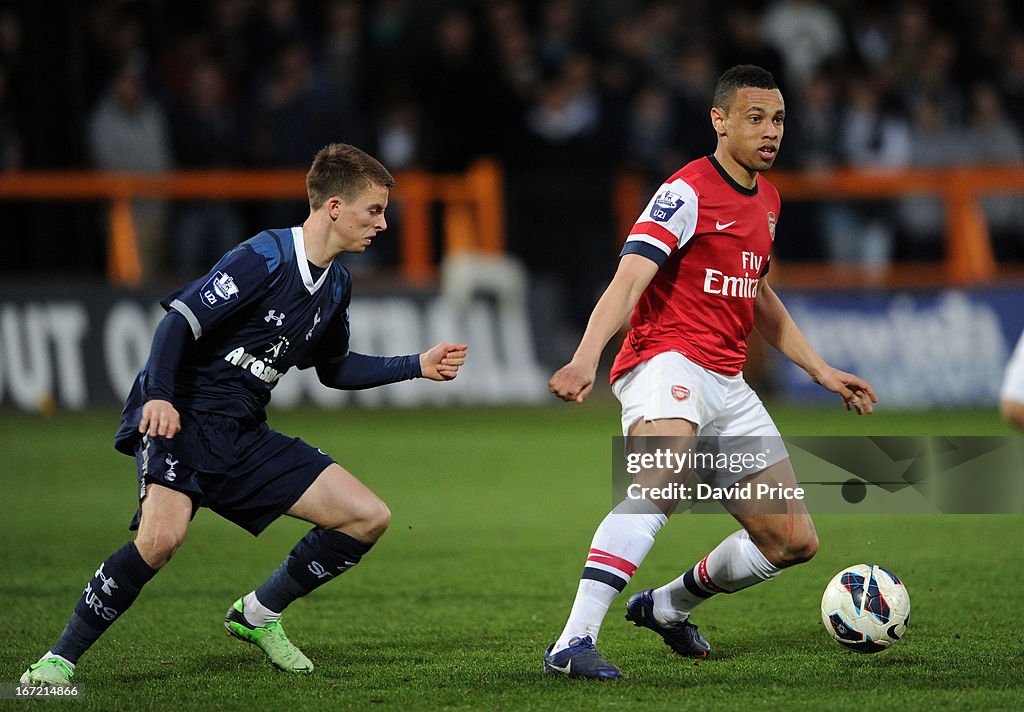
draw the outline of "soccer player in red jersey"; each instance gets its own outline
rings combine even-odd
[[[759,67],[743,64],[726,71],[717,82],[710,119],[718,138],[715,154],[690,162],[662,185],[632,229],[612,281],[596,305],[574,358],[550,378],[549,391],[566,401],[582,402],[592,389],[601,351],[631,313],[630,330],[611,370],[612,389],[622,405],[622,432],[631,442],[645,436],[741,438],[751,436],[779,438],[779,432],[758,397],[742,378],[747,336],[753,328],[821,386],[840,395],[848,410],[868,415],[877,399],[868,382],[829,366],[805,338],[766,279],[780,206],[779,193],[761,174],[771,168],[783,137],[785,104],[771,73]],[[726,538],[696,565],[662,587],[635,594],[627,604],[627,620],[657,632],[677,654],[704,658],[711,647],[688,619],[692,608],[718,593],[731,593],[775,577],[783,568],[811,559],[819,546],[813,523],[801,499],[788,499],[782,513],[729,508],[743,528]],[[544,656],[544,670],[573,677],[614,679],[622,672],[599,654],[594,645],[610,603],[629,581],[679,500],[626,497],[602,522],[594,535],[572,610],[563,632]],[[764,468],[743,481],[791,488],[797,483],[786,449],[778,445],[764,461]]]

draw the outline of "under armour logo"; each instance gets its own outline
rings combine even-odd
[[[272,322],[276,322],[276,326],[281,327],[286,314],[283,313],[279,314],[272,308],[264,318],[265,322],[269,323]]]
[[[106,577],[103,573],[103,564],[101,564],[99,568],[95,571],[94,576],[100,579],[103,592],[108,595],[112,595],[113,589],[119,588],[113,577]]]

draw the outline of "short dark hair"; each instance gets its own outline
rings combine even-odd
[[[748,87],[764,89],[777,89],[778,87],[771,72],[759,66],[750,64],[732,66],[722,74],[717,83],[713,99],[713,106],[728,111],[737,90]]]
[[[307,191],[311,208],[317,210],[332,196],[337,195],[347,202],[353,200],[363,191],[372,186],[378,186],[390,189],[396,184],[394,178],[381,163],[358,148],[347,144],[332,143],[322,148],[315,156],[306,178]]]

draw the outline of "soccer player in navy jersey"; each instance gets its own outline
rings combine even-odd
[[[228,252],[207,274],[166,297],[161,303],[168,312],[156,330],[149,360],[138,375],[124,408],[114,447],[137,460],[140,505],[130,527],[138,534],[97,567],[56,644],[20,678],[24,685],[68,685],[78,659],[133,602],[143,587],[170,559],[183,541],[198,507],[207,507],[256,536],[282,513],[314,524],[268,579],[230,606],[224,622],[229,634],[260,647],[274,666],[289,672],[311,673],[314,665],[286,636],[279,619],[288,604],[356,565],[389,526],[390,510],[373,492],[321,450],[268,428],[265,409],[275,384],[291,367],[315,367],[321,383],[337,389],[360,389],[421,377],[437,381],[454,380],[466,358],[466,344],[441,343],[420,354],[393,357],[367,356],[349,350],[350,275],[335,257],[344,252],[363,252],[386,226],[384,215],[394,178],[378,161],[353,146],[333,143],[316,154],[306,179],[310,213],[302,226],[264,231]]]
[[[565,401],[582,402],[591,390],[602,350],[632,312],[629,332],[611,370],[612,388],[622,406],[622,431],[631,440],[664,435],[689,443],[696,435],[724,438],[780,437],[776,426],[740,372],[746,356],[746,339],[753,328],[823,387],[840,395],[847,408],[869,414],[876,397],[868,382],[825,364],[795,324],[766,278],[780,205],[778,192],[761,174],[772,166],[782,139],[785,114],[784,100],[770,72],[750,64],[726,70],[717,83],[709,118],[718,138],[714,154],[691,162],[666,181],[651,200],[626,241],[616,273],[595,307],[574,358],[550,378],[549,390]],[[775,577],[783,568],[811,559],[819,545],[812,521],[800,499],[789,499],[779,514],[754,507],[729,509],[742,526],[684,574],[660,588],[638,592],[627,602],[627,620],[656,632],[678,655],[706,657],[711,647],[688,618],[692,609],[718,593],[731,593]],[[627,497],[601,522],[593,538],[570,615],[561,635],[544,655],[544,669],[552,673],[592,679],[615,679],[622,673],[594,647],[610,602],[628,583],[679,500]],[[786,450],[777,439],[771,453],[764,453],[763,469],[743,481],[791,487],[796,481]],[[666,485],[665,473],[652,473],[643,485]]]

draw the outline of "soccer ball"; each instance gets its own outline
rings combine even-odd
[[[860,653],[876,653],[887,649],[904,636],[910,617],[910,599],[907,589],[896,575],[877,565],[857,564],[846,568],[835,575],[825,589],[821,603],[821,617],[826,630],[836,642],[845,647]]]

